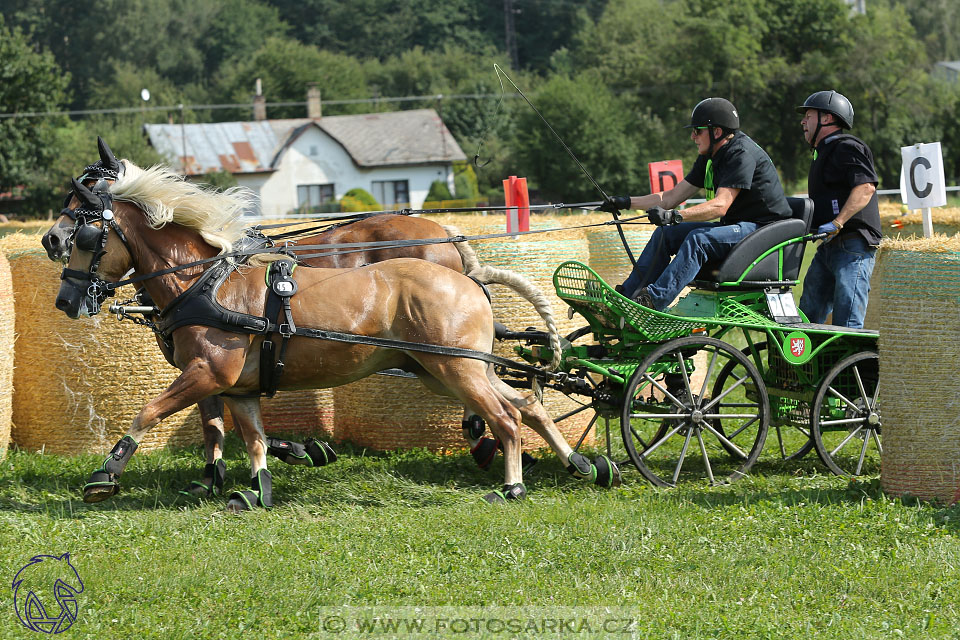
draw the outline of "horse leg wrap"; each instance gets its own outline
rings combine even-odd
[[[591,463],[587,457],[577,452],[573,452],[569,455],[567,470],[575,477],[579,479],[585,479],[591,481],[596,481],[597,477],[597,469],[595,465]]]
[[[204,480],[210,479],[209,485],[206,481],[192,481],[187,488],[178,492],[182,495],[193,497],[215,497],[222,494],[225,480],[226,467],[225,462],[221,459],[217,459],[214,463],[205,465],[203,475]]]
[[[92,473],[83,489],[83,498],[85,502],[99,502],[119,492],[119,484],[118,479],[139,445],[131,436],[125,435],[114,447],[101,467]]]
[[[478,415],[475,414],[462,421],[462,426],[464,438],[471,442],[471,443],[481,438],[484,434],[486,430],[486,426],[484,420]]]
[[[616,463],[603,454],[594,459],[593,464],[596,470],[595,484],[605,488],[616,487],[621,485],[621,476]]]
[[[522,472],[525,473],[531,469],[537,463],[537,459],[531,455],[524,451],[521,451],[521,458]],[[503,446],[502,442],[498,441],[498,448],[501,452],[503,450]]]
[[[504,485],[502,490],[492,492],[484,496],[484,500],[490,504],[503,504],[509,501],[518,501],[526,498],[526,491],[523,483],[517,483],[512,485]]]
[[[479,440],[471,449],[471,453],[480,469],[485,471],[488,470],[496,456],[498,448],[499,441],[492,438],[484,437]]]
[[[229,497],[230,501],[237,501],[241,503],[245,506],[245,510],[251,510],[258,506],[269,509],[273,506],[272,497],[272,477],[267,469],[261,469],[251,480],[251,490],[234,491]]]

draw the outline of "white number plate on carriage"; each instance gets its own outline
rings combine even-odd
[[[771,318],[777,322],[786,323],[793,323],[802,322],[793,295],[791,291],[785,292],[768,292],[765,294],[768,308]]]

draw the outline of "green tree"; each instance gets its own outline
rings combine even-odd
[[[272,38],[250,57],[232,61],[223,68],[216,94],[223,101],[246,103],[250,101],[256,79],[261,78],[263,93],[268,102],[290,101],[305,102],[309,83],[317,82],[323,99],[369,98],[361,62],[349,56],[325,51],[287,39]],[[305,106],[269,108],[267,117],[274,118],[306,117]],[[367,112],[369,105],[323,106],[323,114]],[[229,117],[245,120],[251,117],[249,111],[229,113]]]
[[[67,99],[66,89],[70,79],[57,66],[50,52],[37,52],[19,28],[9,28],[0,15],[0,113],[10,114],[61,110]],[[5,117],[0,120],[0,192],[21,185],[27,186],[26,198],[36,206],[42,206],[52,197],[56,177],[51,175],[48,168],[57,157],[56,130],[66,119],[56,117]]]
[[[637,170],[636,131],[629,126],[634,119],[627,107],[607,89],[595,74],[583,74],[574,78],[558,76],[547,81],[531,98],[545,118],[563,139],[586,169],[608,194],[639,190]],[[554,200],[580,199],[585,200],[600,199],[601,195],[534,112],[530,109],[520,112],[512,142],[515,165],[509,173],[530,178],[543,197]]]

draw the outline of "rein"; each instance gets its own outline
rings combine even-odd
[[[615,225],[619,227],[625,224],[648,224],[644,215],[635,217],[585,225],[578,225],[571,227],[557,227],[549,229],[467,236],[461,235],[444,238],[437,238],[391,241],[379,241],[310,245],[286,245],[224,253],[176,266],[111,283],[99,280],[106,291],[112,291],[129,284],[133,284],[186,269],[227,259],[248,257],[263,254],[281,254],[293,260],[305,259],[360,252],[372,249],[418,246],[500,238]],[[318,249],[318,253],[309,253],[297,256],[293,254],[294,250],[301,251]],[[260,227],[253,227],[252,230],[259,231]]]

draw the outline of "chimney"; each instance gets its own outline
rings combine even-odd
[[[255,121],[262,121],[267,119],[265,98],[262,94],[262,88],[261,79],[257,77],[255,87],[255,94],[253,98],[253,113]]]
[[[321,93],[317,82],[308,83],[307,100],[307,117],[313,119],[320,119],[322,115]]]

